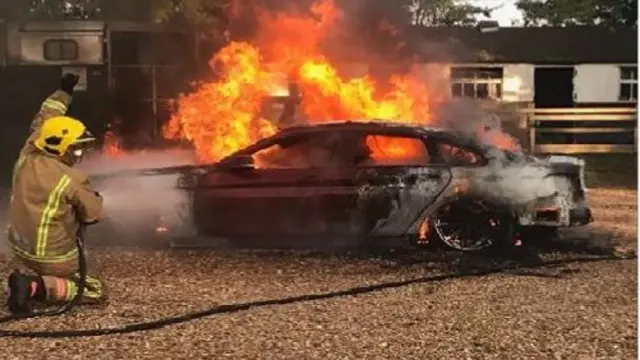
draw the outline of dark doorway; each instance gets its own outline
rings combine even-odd
[[[534,77],[534,89],[535,93],[534,100],[536,108],[553,108],[574,107],[574,102],[573,94],[574,88],[573,82],[574,74],[574,67],[558,67],[548,68],[542,67],[540,68],[535,68]]]

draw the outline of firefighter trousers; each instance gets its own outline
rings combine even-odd
[[[17,253],[14,255],[23,265],[34,272],[42,278],[46,292],[46,298],[47,302],[64,302],[69,301],[74,298],[78,290],[77,283],[79,279],[78,266],[78,260],[77,256],[63,262],[44,262],[26,258]],[[103,282],[96,277],[87,275],[86,279],[85,288],[80,304],[104,304],[108,299],[108,294]]]

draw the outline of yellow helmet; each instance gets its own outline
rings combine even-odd
[[[90,133],[82,122],[73,118],[65,116],[58,116],[45,120],[34,143],[38,149],[60,156],[64,156],[72,145],[94,141],[95,137]]]

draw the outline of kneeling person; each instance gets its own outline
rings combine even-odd
[[[9,245],[14,254],[23,264],[38,275],[28,275],[15,271],[9,277],[9,289],[8,308],[13,313],[29,313],[31,301],[68,301],[77,294],[78,251],[75,240],[84,226],[98,222],[102,215],[102,199],[100,194],[91,189],[87,175],[73,167],[80,159],[86,146],[95,139],[82,122],[66,116],[59,116],[45,120],[37,137],[26,146],[14,168],[10,209]],[[106,294],[100,280],[88,276],[82,302],[99,303],[106,301]]]

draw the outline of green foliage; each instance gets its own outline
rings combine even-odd
[[[72,0],[64,1],[42,0],[0,0],[0,17],[7,20],[32,20],[30,19],[44,20],[88,19],[94,17],[99,10],[96,6],[99,0]]]
[[[216,27],[220,25],[220,20],[225,18],[225,11],[228,4],[227,0],[152,0],[152,5],[153,17],[155,21],[160,22],[169,21],[176,18],[180,18],[187,21],[191,24],[197,27]]]
[[[63,0],[0,0],[0,17],[13,21],[38,20],[75,20],[79,19],[94,20],[127,20],[148,21],[150,17],[150,0]]]
[[[524,13],[524,26],[538,26],[542,25],[559,26],[592,25],[598,25],[612,27],[633,27],[637,26],[637,0],[518,0],[517,7]]]
[[[57,20],[80,19],[119,20],[165,22],[178,19],[186,21],[194,25],[203,27],[219,25],[219,19],[223,17],[228,0],[0,0],[0,12],[3,18],[10,20]]]
[[[485,7],[473,5],[468,1],[458,0],[414,0],[411,8],[414,14],[413,19],[413,24],[423,26],[472,26],[478,23],[478,16],[490,16],[492,9]]]

